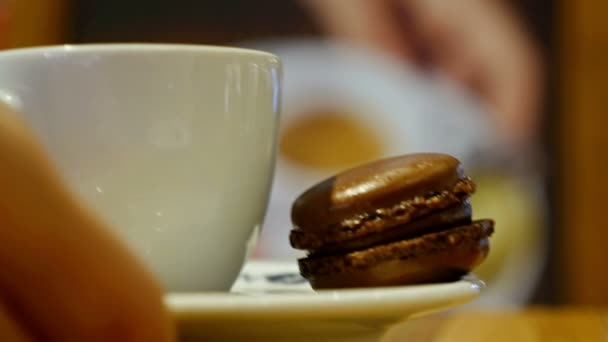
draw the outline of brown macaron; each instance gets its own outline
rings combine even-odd
[[[489,250],[489,237],[493,231],[494,222],[490,220],[471,221],[472,210],[468,199],[475,190],[475,185],[471,179],[465,176],[460,162],[454,157],[443,154],[412,154],[377,161],[345,171],[314,186],[297,198],[293,205],[291,214],[294,227],[290,235],[290,242],[294,248],[308,250],[308,257],[299,260],[300,271],[315,289],[384,286],[390,286],[455,280],[467,273],[484,260]]]

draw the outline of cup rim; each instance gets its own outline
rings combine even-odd
[[[39,53],[67,53],[72,54],[89,53],[128,52],[126,53],[141,52],[181,52],[211,54],[223,54],[258,57],[268,59],[280,60],[279,57],[269,52],[254,49],[228,46],[197,44],[167,43],[85,43],[83,44],[73,44],[51,45],[15,48],[0,51],[0,58],[11,56],[21,56]]]

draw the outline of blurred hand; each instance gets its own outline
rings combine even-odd
[[[351,42],[382,50],[401,58],[406,58],[422,67],[440,71],[478,94],[494,116],[494,120],[505,142],[517,145],[535,138],[539,121],[539,107],[542,96],[541,63],[537,50],[512,12],[502,2],[495,0],[337,0],[304,0],[305,4],[315,13],[323,27],[332,35]]]
[[[0,107],[0,341],[172,341],[174,328],[162,301],[163,291],[153,278],[119,240],[112,236],[108,228],[90,213],[66,190],[59,177],[28,130],[7,107]]]

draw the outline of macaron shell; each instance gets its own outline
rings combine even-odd
[[[387,231],[395,229],[399,226],[404,226],[409,223],[425,216],[446,211],[448,208],[460,205],[467,205],[468,198],[475,190],[475,185],[469,178],[459,180],[450,188],[439,191],[435,191],[394,203],[388,207],[378,208],[371,212],[362,212],[354,217],[350,217],[337,224],[326,226],[321,230],[306,230],[295,227],[290,233],[290,243],[295,248],[313,251],[323,249],[357,240],[366,239],[373,235],[382,235]],[[432,231],[434,227],[426,227]]]
[[[384,159],[348,170],[326,180],[314,186],[297,198],[293,205],[291,218],[293,223],[298,229],[315,231],[319,230],[362,212],[372,212],[376,209],[389,206],[405,199],[449,188],[464,176],[460,162],[455,158],[449,155],[434,153],[419,153]]]
[[[471,224],[392,243],[342,255],[319,258],[306,258],[299,261],[301,273],[307,278],[314,289],[373,287],[394,286],[423,283],[453,281],[469,272],[483,261],[489,253],[489,237],[493,231],[494,222],[490,220],[479,220]]]

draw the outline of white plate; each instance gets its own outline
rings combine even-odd
[[[272,261],[252,261],[247,263],[230,293],[184,293],[168,295],[167,302],[178,323],[180,336],[184,340],[225,341],[316,341],[375,341],[392,324],[409,318],[423,315],[467,302],[476,297],[484,286],[483,282],[473,276],[468,276],[459,281],[448,283],[385,288],[313,291],[305,280],[300,277],[295,263]]]

